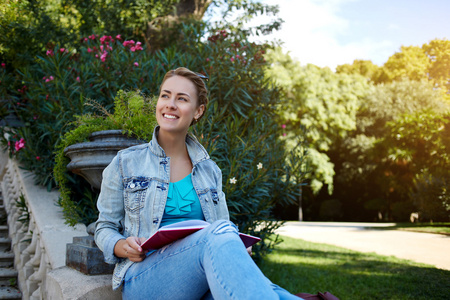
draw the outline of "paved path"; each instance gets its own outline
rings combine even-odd
[[[287,222],[285,225],[277,230],[278,234],[296,238],[303,239],[309,241],[334,245],[353,250],[364,252],[374,252],[381,255],[393,256],[418,262],[429,264],[442,269],[450,270],[450,236],[436,234],[412,232],[396,230],[380,230],[367,227],[383,227],[395,225],[386,223],[351,223],[329,222]]]

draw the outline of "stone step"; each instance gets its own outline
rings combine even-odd
[[[17,284],[17,279],[18,273],[15,269],[11,268],[0,268],[0,286],[13,286]]]
[[[7,225],[0,225],[0,237],[7,237],[9,233],[9,229]]]
[[[11,240],[9,238],[1,237],[0,238],[0,252],[9,251],[11,248]]]
[[[14,253],[10,252],[0,252],[0,268],[4,268],[13,267],[14,265]]]
[[[22,295],[21,292],[16,289],[17,288],[4,286],[2,287],[0,287],[0,299],[22,299]]]

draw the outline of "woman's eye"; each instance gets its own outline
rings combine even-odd
[[[164,94],[159,97],[161,98],[168,98],[168,95]]]
[[[180,97],[179,100],[183,101],[187,101],[187,99],[182,97]]]

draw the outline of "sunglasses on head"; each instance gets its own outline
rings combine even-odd
[[[203,74],[199,73],[196,72],[195,74],[202,79],[206,81],[208,81],[209,77]]]

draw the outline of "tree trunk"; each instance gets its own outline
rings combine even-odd
[[[173,32],[183,20],[189,20],[200,21],[203,17],[206,11],[211,4],[213,0],[180,0],[178,4],[175,5],[174,13],[170,15],[154,19],[147,24],[147,30],[144,37],[148,48],[155,50],[160,49],[170,44],[170,40],[178,32]]]
[[[298,219],[299,221],[303,221],[303,217],[302,202],[302,185],[300,185],[299,188],[299,202]]]

